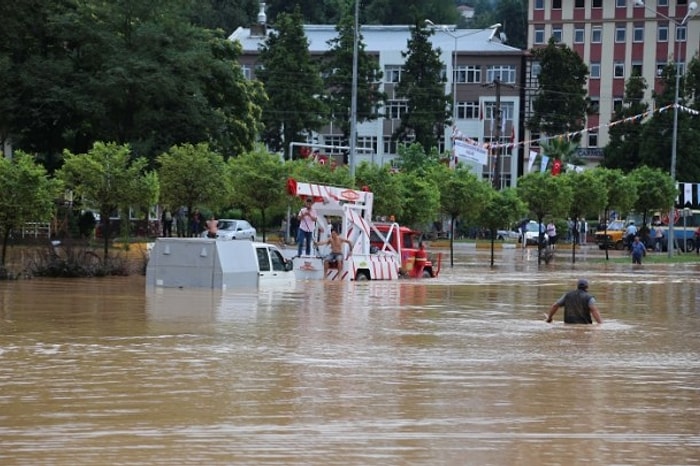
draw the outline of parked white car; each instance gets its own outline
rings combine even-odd
[[[256,235],[256,230],[248,221],[240,219],[218,219],[218,226],[217,239],[225,240],[246,239],[253,241],[255,241]],[[207,239],[207,231],[204,231],[200,236]]]
[[[531,220],[526,224],[525,239],[527,245],[534,245],[538,244],[538,240],[540,231],[540,225],[535,221]],[[548,240],[548,235],[545,233],[543,233],[543,239],[546,243]],[[546,230],[545,229],[545,225],[542,225],[542,231]],[[522,237],[517,241],[522,242]]]

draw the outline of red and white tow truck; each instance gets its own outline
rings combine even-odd
[[[343,260],[341,269],[331,264],[324,278],[323,258],[330,253],[330,246],[325,246],[319,249],[313,248],[312,255],[293,257],[294,268],[297,278],[304,279],[359,280],[392,280],[404,276],[420,277],[427,276],[437,276],[440,268],[435,269],[423,249],[406,244],[404,233],[411,230],[394,223],[375,225],[372,221],[373,193],[368,190],[358,190],[297,181],[290,178],[287,183],[288,194],[304,199],[311,198],[318,217],[313,238],[319,241],[325,240],[330,234],[332,224],[339,229],[339,234],[351,242],[351,246],[343,244]],[[422,272],[417,275],[419,268]]]

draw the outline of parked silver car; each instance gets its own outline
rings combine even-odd
[[[256,230],[248,221],[240,219],[218,219],[218,226],[217,239],[225,240],[246,239],[253,241],[255,241],[256,234]],[[207,231],[204,231],[200,236],[207,239]]]

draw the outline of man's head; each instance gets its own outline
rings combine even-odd
[[[579,279],[577,283],[577,288],[584,291],[588,289],[588,281],[585,279]]]
[[[305,202],[307,208],[311,208],[313,204],[313,200],[311,198],[307,198]]]

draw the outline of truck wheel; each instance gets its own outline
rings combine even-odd
[[[425,269],[422,274],[423,278],[431,278],[433,277],[432,272],[431,270]]]
[[[618,250],[623,250],[624,248],[624,242],[621,240],[620,240],[615,243],[615,249]]]
[[[355,281],[365,281],[370,280],[370,276],[369,271],[365,270],[359,270],[356,274]]]
[[[695,248],[695,243],[693,239],[687,239],[685,243],[685,248],[684,252],[692,252]]]

